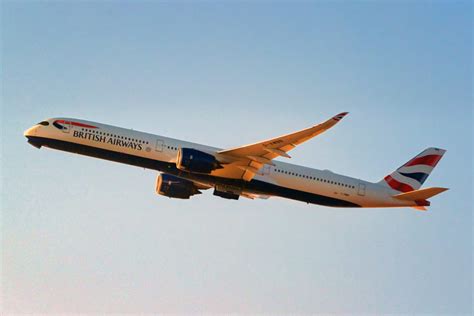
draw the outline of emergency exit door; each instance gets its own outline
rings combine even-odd
[[[359,183],[358,190],[358,195],[363,196],[365,196],[366,192],[366,185],[362,183]]]
[[[156,142],[155,151],[160,152],[164,151],[163,150],[164,145],[164,141],[159,139]]]

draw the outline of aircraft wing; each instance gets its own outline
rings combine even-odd
[[[333,117],[322,123],[299,131],[281,136],[256,143],[217,152],[218,155],[228,157],[233,162],[226,166],[219,173],[225,176],[226,171],[232,171],[224,169],[234,169],[231,173],[235,175],[235,167],[241,171],[239,173],[241,178],[247,181],[251,180],[265,164],[273,165],[272,160],[277,157],[282,156],[282,157],[291,158],[287,153],[298,145],[322,133],[337,124],[348,112],[343,112]]]

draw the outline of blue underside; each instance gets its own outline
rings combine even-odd
[[[47,147],[65,151],[127,164],[155,170],[170,174],[190,180],[194,180],[213,185],[227,185],[236,187],[246,192],[250,192],[265,195],[269,195],[282,197],[320,205],[338,207],[359,207],[361,206],[351,202],[306,192],[292,189],[257,180],[246,181],[237,179],[230,179],[201,174],[190,173],[177,169],[175,164],[132,155],[74,143],[58,140],[40,137],[28,136],[28,142],[36,147],[46,146]]]

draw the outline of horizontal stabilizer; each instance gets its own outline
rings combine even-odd
[[[432,188],[427,188],[423,189],[410,191],[405,193],[398,194],[393,196],[394,198],[402,200],[414,201],[425,200],[430,198],[447,190],[449,190],[447,188],[435,187],[430,187]]]
[[[427,211],[427,208],[424,206],[414,206],[413,208],[419,211]]]

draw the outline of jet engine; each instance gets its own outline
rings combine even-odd
[[[157,194],[163,195],[171,198],[188,199],[193,195],[202,193],[198,189],[193,182],[183,179],[167,174],[159,174],[156,181],[156,190]]]
[[[181,148],[178,152],[177,160],[176,165],[178,169],[190,172],[209,174],[214,170],[222,168],[222,167],[218,160],[212,155],[195,149],[189,148]]]

